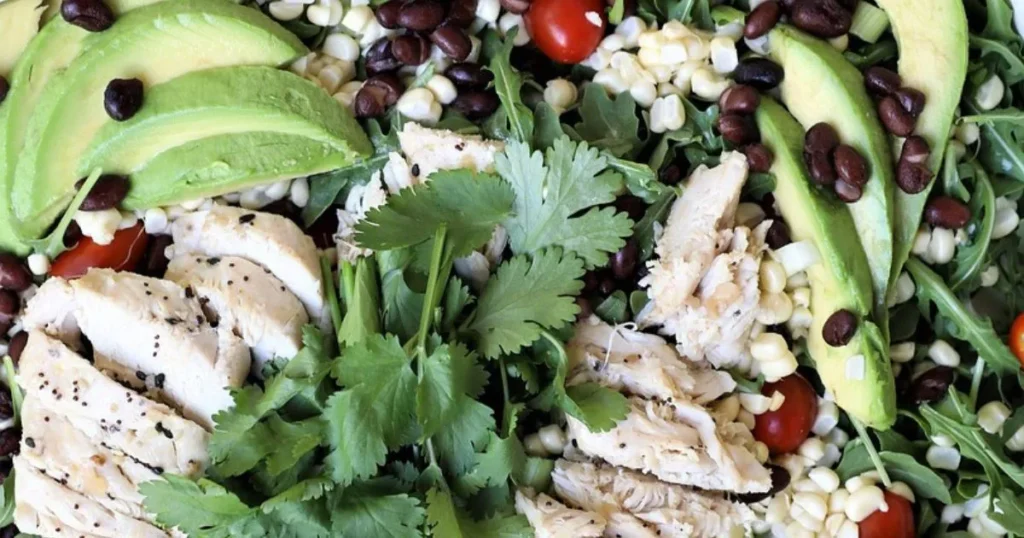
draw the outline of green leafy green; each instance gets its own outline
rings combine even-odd
[[[1024,125],[1013,121],[1003,121],[995,117],[987,118],[979,115],[979,110],[975,104],[969,100],[964,100],[964,108],[971,113],[972,118],[980,118],[981,136],[977,158],[989,172],[1005,174],[1014,178],[1018,181],[1024,181]],[[1024,70],[1024,64],[1020,67]]]
[[[928,467],[920,463],[911,454],[883,451],[878,454],[889,474],[895,479],[907,483],[918,496],[929,499],[936,499],[947,504],[951,502],[948,486],[941,476]],[[849,443],[845,448],[843,457],[835,471],[843,481],[875,469],[865,444],[858,439]]]
[[[425,511],[418,499],[406,494],[390,494],[369,492],[350,489],[341,494],[332,508],[332,531],[334,536],[362,536],[378,538],[421,538],[419,527],[424,523]]]
[[[636,112],[637,104],[629,92],[623,92],[613,99],[604,88],[596,84],[590,84],[584,91],[579,110],[582,121],[574,126],[575,130],[583,140],[600,149],[606,150],[616,157],[625,157],[632,156],[643,146],[644,141],[639,138],[638,133],[640,122]]]
[[[603,320],[611,324],[618,324],[627,321],[628,317],[627,295],[621,290],[617,290],[602,301],[593,311]]]
[[[586,383],[569,387],[565,386],[569,368],[569,360],[562,342],[546,331],[544,335],[547,349],[542,357],[555,372],[554,378],[549,386],[537,398],[537,403],[542,406],[555,406],[584,423],[590,430],[595,432],[606,431],[614,427],[616,423],[626,417],[630,407],[628,399],[619,392],[595,383]]]
[[[354,268],[349,262],[341,261],[342,285],[342,293],[347,310],[337,334],[337,340],[340,346],[357,344],[372,335],[380,332],[381,323],[380,312],[380,292],[376,267],[372,259],[360,258]]]
[[[516,27],[506,35],[498,51],[491,59],[489,69],[494,75],[494,88],[502,104],[501,111],[505,117],[507,130],[516,141],[527,143],[533,140],[534,128],[534,119],[530,110],[523,102],[521,93],[523,83],[523,79],[519,72],[511,66],[511,55],[514,39],[520,28]]]
[[[956,252],[954,273],[949,277],[949,288],[954,292],[977,279],[988,262],[988,251],[991,244],[996,212],[995,206],[996,198],[987,174],[979,167],[975,167],[974,180],[975,192],[971,198],[970,207],[972,218],[980,219],[968,245],[961,245]]]
[[[176,527],[191,537],[202,538],[216,538],[239,537],[263,535],[265,531],[257,518],[258,512],[244,503],[235,495],[212,481],[201,479],[197,482],[172,474],[164,474],[163,479],[146,482],[140,485],[140,491],[145,497],[146,511],[156,515],[156,521],[169,528]]]

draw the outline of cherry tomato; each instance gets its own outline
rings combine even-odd
[[[542,52],[554,61],[566,64],[580,63],[593,53],[604,36],[606,25],[605,4],[604,0],[534,0],[525,18],[528,30],[533,41]],[[591,19],[597,20],[601,24],[595,24]]]
[[[887,490],[884,494],[884,500],[888,507],[887,511],[875,511],[859,523],[859,538],[914,538],[916,535],[913,508],[909,500]]]
[[[769,397],[778,390],[785,398],[780,408],[775,411],[769,411],[756,417],[754,435],[757,440],[765,443],[773,455],[795,452],[807,438],[816,418],[818,407],[818,398],[812,386],[800,374],[793,374],[773,383],[767,383],[763,386],[762,394]]]
[[[1024,313],[1021,313],[1015,320],[1012,325],[1009,338],[1009,346],[1014,354],[1024,367]]]
[[[141,222],[132,227],[116,232],[111,243],[107,245],[98,245],[91,238],[83,237],[74,246],[57,257],[51,266],[50,275],[71,279],[81,277],[91,268],[107,268],[120,271],[134,269],[145,255],[148,237]]]

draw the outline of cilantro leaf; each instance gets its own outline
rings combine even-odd
[[[517,256],[502,264],[480,295],[477,306],[464,328],[473,335],[481,353],[488,358],[495,358],[502,354],[514,353],[537,340],[543,330],[558,328],[573,320],[579,311],[573,298],[582,290],[583,262],[571,254],[562,254],[556,250],[545,250],[537,253],[532,260],[524,256]]]
[[[497,156],[496,168],[502,177],[510,183],[516,194],[513,215],[504,221],[515,254],[534,253],[549,247],[559,247],[577,254],[590,266],[600,266],[607,262],[609,253],[619,251],[632,231],[632,223],[625,214],[617,214],[613,208],[598,209],[594,206],[613,202],[623,187],[623,178],[618,173],[606,170],[608,162],[598,151],[584,143],[576,143],[563,136],[547,151],[546,162],[540,152],[531,153],[527,145],[515,142],[508,144],[506,152]],[[593,208],[579,216],[573,216],[589,208]]]
[[[510,215],[514,196],[509,186],[493,175],[479,174],[466,170],[435,172],[427,183],[402,190],[388,198],[387,204],[370,211],[364,220],[356,225],[357,240],[362,246],[378,250],[388,250],[421,244],[431,238],[442,224],[448,223],[448,241],[455,257],[465,256],[474,249],[487,242],[496,226]]]
[[[455,407],[453,417],[432,438],[441,465],[451,474],[460,475],[469,471],[476,462],[476,450],[486,445],[491,433],[495,428],[493,413],[491,408],[467,396],[462,396]]]
[[[332,530],[334,536],[385,538],[418,538],[422,536],[418,529],[423,522],[425,512],[419,500],[406,494],[374,495],[369,492],[353,489],[344,491],[338,498],[332,509]]]
[[[521,94],[523,83],[523,79],[519,72],[511,66],[511,55],[516,34],[521,29],[515,28],[509,32],[492,58],[488,68],[494,75],[494,85],[495,91],[502,105],[500,112],[504,115],[505,119],[503,127],[517,140],[524,143],[532,140],[534,129],[534,119],[530,110],[523,102]]]
[[[632,156],[643,147],[645,141],[638,136],[640,121],[636,113],[637,107],[636,102],[629,92],[623,92],[613,99],[601,85],[590,84],[585,88],[579,111],[582,121],[573,126],[581,138],[595,147],[606,150],[616,157]]]
[[[140,484],[140,491],[145,498],[144,505],[148,513],[154,514],[157,522],[168,528],[174,527],[194,538],[219,538],[255,536],[264,535],[264,530],[257,520],[257,511],[244,503],[235,495],[216,483],[205,479],[194,482],[185,477],[165,473],[162,480],[154,480]]]
[[[325,459],[334,481],[345,487],[358,478],[367,478],[373,476],[379,466],[385,463],[388,448],[383,437],[382,426],[377,420],[373,408],[373,395],[361,388],[342,391],[334,394],[329,400],[325,413],[328,424],[328,434],[332,450]]]
[[[454,501],[450,493],[434,488],[427,493],[427,519],[429,535],[440,538],[532,538],[535,534],[524,516],[499,517],[479,521],[475,521],[455,506]]]
[[[485,451],[476,455],[476,467],[469,473],[459,478],[457,484],[460,492],[473,493],[485,487],[492,486],[503,486],[515,474],[519,474],[526,464],[527,456],[524,448],[517,436],[513,435],[506,439],[499,436],[495,433],[491,433],[489,442]]]
[[[376,264],[369,258],[360,258],[354,266],[342,260],[342,293],[347,310],[337,335],[339,345],[350,345],[358,343],[369,336],[380,332],[380,292]]]
[[[585,383],[569,387],[565,386],[569,368],[569,359],[563,343],[549,333],[543,333],[545,338],[538,346],[541,356],[548,365],[554,369],[555,374],[551,383],[535,400],[535,405],[545,409],[557,407],[582,422],[591,430],[597,432],[606,431],[614,427],[615,423],[625,418],[629,411],[629,401],[625,396],[618,392],[594,383]]]
[[[474,387],[469,386],[473,376],[472,371],[475,366],[475,355],[459,344],[439,346],[423,360],[422,373],[417,390],[417,414],[423,430],[421,436],[425,439],[437,433],[457,412],[456,408]]]

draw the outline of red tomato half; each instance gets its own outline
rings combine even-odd
[[[1024,367],[1024,313],[1021,313],[1014,321],[1011,328],[1008,344],[1014,354]]]
[[[756,417],[754,435],[757,440],[765,443],[773,455],[795,452],[808,437],[818,411],[818,398],[812,386],[800,374],[793,374],[773,383],[766,383],[762,389],[762,394],[769,397],[776,391],[780,392],[785,398],[781,407],[775,411],[769,411]]]
[[[141,222],[132,227],[116,232],[112,242],[107,245],[98,245],[90,238],[84,237],[74,246],[57,257],[51,266],[50,275],[71,279],[81,277],[91,268],[107,268],[115,270],[131,270],[135,268],[146,253],[148,237]]]
[[[888,507],[887,512],[875,511],[859,523],[860,538],[914,538],[916,535],[913,508],[911,503],[905,498],[886,490],[883,497]]]
[[[576,64],[581,62],[594,52],[602,39],[607,25],[604,0],[534,0],[525,18],[528,30],[532,39],[539,49],[551,59],[564,64]]]

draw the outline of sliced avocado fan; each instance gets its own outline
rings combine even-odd
[[[810,241],[817,247],[822,260],[807,270],[811,291],[812,322],[807,339],[808,351],[825,386],[833,394],[838,405],[855,418],[876,429],[887,429],[894,424],[896,413],[895,386],[887,351],[888,346],[880,328],[872,319],[874,297],[869,262],[855,228],[855,218],[845,204],[813,184],[805,171],[802,156],[804,129],[786,110],[771,98],[763,97],[755,117],[764,143],[773,151],[775,158],[771,171],[776,179],[775,200],[796,241]],[[824,341],[823,326],[832,314],[841,309],[850,310],[858,319],[857,332],[845,346],[833,347]]]
[[[966,78],[968,58],[968,25],[963,0],[878,0],[879,7],[886,11],[899,48],[898,70],[904,86],[922,91],[926,97],[924,109],[918,118],[915,134],[925,138],[931,150],[928,166],[936,175],[940,168],[955,114]],[[928,188],[917,194],[909,194],[895,188],[895,209],[894,256],[890,287],[894,284],[908,257],[917,232],[933,181]]]
[[[861,73],[842,54],[829,44],[786,25],[778,25],[770,34],[771,57],[783,67],[785,75],[780,87],[783,102],[805,129],[820,122],[827,122],[837,131],[841,141],[855,148],[868,162],[869,178],[860,201],[848,205],[856,229],[867,256],[874,293],[875,320],[887,330],[886,301],[893,259],[893,201],[895,185],[892,156],[889,147],[889,139],[878,120],[873,103],[866,93]]]
[[[224,1],[196,0],[168,0],[127,12],[107,31],[91,34],[83,40],[81,53],[42,92],[26,127],[22,151],[17,161],[11,195],[15,216],[19,219],[22,237],[31,238],[40,236],[66,207],[74,193],[81,159],[98,132],[111,120],[103,108],[103,93],[109,81],[118,78],[138,78],[150,89],[192,71],[235,65],[280,66],[306,52],[305,46],[292,34],[256,10]]]

